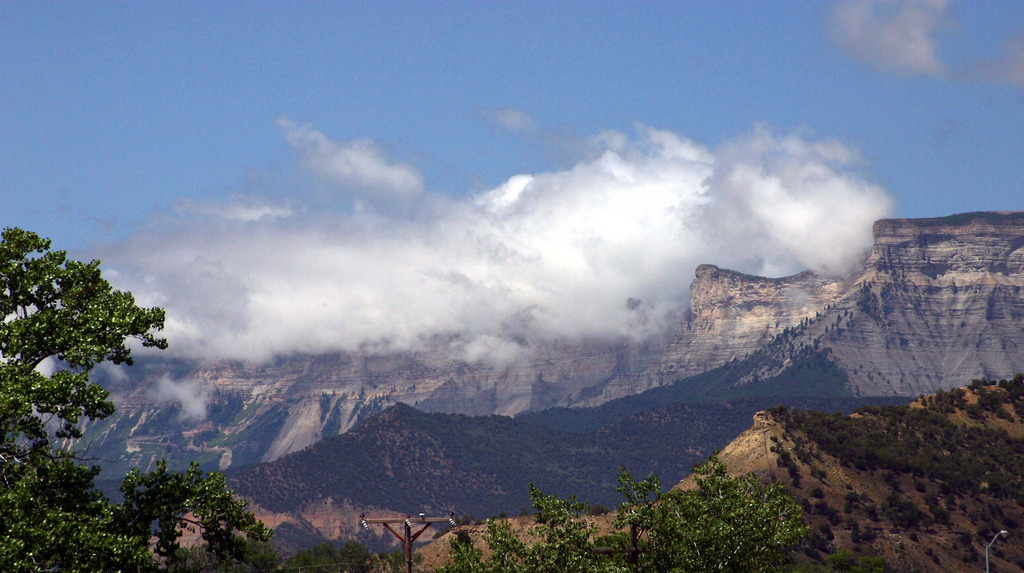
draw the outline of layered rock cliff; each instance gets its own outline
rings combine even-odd
[[[709,265],[698,266],[691,288],[691,313],[667,345],[661,341],[598,340],[525,343],[519,356],[502,364],[459,360],[444,340],[415,353],[391,354],[358,353],[293,357],[262,366],[223,362],[198,366],[158,367],[143,381],[133,380],[111,387],[119,410],[113,419],[90,427],[87,439],[103,457],[146,468],[161,457],[192,459],[220,468],[271,460],[347,430],[365,418],[401,401],[427,411],[470,414],[512,414],[555,406],[590,406],[664,385],[738,361],[748,362],[727,384],[749,388],[778,376],[813,353],[818,361],[823,356],[841,373],[847,393],[857,396],[914,396],[956,386],[976,378],[1009,378],[1024,368],[1024,213],[975,213],[935,219],[890,219],[876,222],[874,244],[860,268],[846,277],[826,277],[807,272],[784,278],[755,277]],[[204,421],[156,391],[162,378],[191,380],[208,412]]]
[[[753,277],[708,266],[699,267],[691,289],[691,316],[667,349],[663,360],[647,374],[661,384],[738,360],[758,356],[762,365],[738,383],[771,378],[809,349],[827,353],[848,376],[848,390],[855,395],[917,395],[957,386],[976,378],[1008,378],[1024,369],[1024,213],[972,213],[943,218],[879,220],[874,226],[874,244],[860,271],[850,277],[828,278],[806,273],[780,279]]]
[[[1024,369],[1024,213],[985,213],[937,219],[879,221],[875,226],[875,242],[862,276],[837,308],[844,311],[847,319],[831,330],[823,340],[848,372],[855,389],[864,394],[918,395],[958,386],[972,379],[1010,378]]]
[[[757,277],[719,268],[712,265],[700,265],[696,271],[696,277],[690,288],[691,301],[690,316],[668,347],[658,367],[650,373],[662,383],[695,375],[750,355],[787,329],[798,327],[809,319],[818,316],[849,289],[849,281],[816,275],[809,271],[783,278]]]

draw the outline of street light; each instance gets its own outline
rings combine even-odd
[[[986,573],[989,573],[989,550],[991,546],[1000,536],[1004,536],[1008,535],[1008,531],[1004,530],[1000,530],[993,538],[991,542],[986,546],[985,563],[986,561]]]

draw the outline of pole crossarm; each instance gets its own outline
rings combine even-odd
[[[407,573],[412,573],[412,543],[434,523],[448,522],[455,526],[454,512],[450,512],[447,517],[427,517],[421,514],[417,517],[407,516],[403,518],[366,518],[365,514],[360,514],[360,524],[365,529],[369,529],[369,524],[380,524],[403,543],[405,555]],[[404,533],[399,533],[392,525],[401,525]],[[412,532],[413,524],[422,525],[415,533]]]
[[[449,522],[453,520],[454,514],[443,517],[417,517],[391,518],[366,518],[361,515],[361,522],[367,524],[401,524],[407,521],[411,524],[430,524],[444,522]]]

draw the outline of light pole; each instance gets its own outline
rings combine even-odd
[[[989,573],[989,550],[991,546],[1000,536],[1004,536],[1008,535],[1008,531],[1004,530],[1000,530],[993,538],[990,542],[986,547],[985,559],[986,567],[986,573]]]

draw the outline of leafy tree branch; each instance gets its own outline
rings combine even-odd
[[[180,540],[183,529],[196,529],[219,563],[246,561],[247,540],[267,540],[271,532],[245,510],[246,504],[226,489],[222,475],[202,472],[195,463],[184,473],[169,472],[163,462],[151,473],[130,472],[123,483],[124,504],[114,504],[95,489],[94,481],[101,470],[84,465],[74,448],[74,440],[82,436],[81,422],[106,418],[115,411],[106,389],[88,379],[93,367],[103,362],[132,365],[130,338],[146,347],[165,348],[168,342],[157,335],[166,319],[162,308],[139,308],[131,294],[115,290],[101,275],[98,260],[85,263],[68,259],[64,251],[50,250],[50,241],[25,230],[7,227],[0,236],[0,440],[0,540],[0,570],[7,572],[66,571],[71,572],[120,571],[153,571],[174,569],[180,560]],[[40,368],[47,359],[55,360],[55,368]],[[65,440],[69,447],[56,447],[55,440]]]

